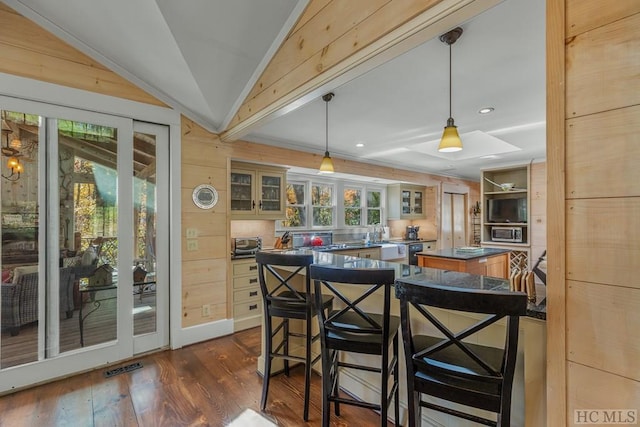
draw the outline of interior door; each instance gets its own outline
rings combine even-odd
[[[453,248],[467,246],[466,217],[466,211],[465,194],[452,194],[452,215]]]
[[[441,241],[441,249],[453,249],[453,232],[452,209],[452,193],[444,193],[443,195],[441,207],[441,232],[442,236]]]
[[[458,247],[467,246],[466,217],[466,194],[450,193],[445,192],[442,199],[441,218],[442,238],[441,249],[452,249]]]

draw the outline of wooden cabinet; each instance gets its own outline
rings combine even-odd
[[[481,242],[483,246],[494,245],[517,247],[529,247],[529,241],[530,197],[529,193],[530,183],[530,174],[529,165],[527,165],[495,169],[483,170],[481,178],[481,198],[482,202],[481,213]],[[521,241],[508,241],[508,236],[494,237],[491,230],[501,227],[506,228],[516,227],[521,234]],[[502,189],[498,184],[512,183],[513,189]],[[503,230],[506,235],[508,230]]]
[[[284,192],[286,184],[286,170],[284,169],[245,163],[233,162],[231,171],[230,184],[230,210],[232,218],[239,219],[283,219],[285,215],[285,207]]]
[[[506,252],[502,254],[476,258],[467,260],[440,257],[418,254],[418,265],[423,267],[462,272],[479,275],[497,277],[505,279],[509,277],[509,254]]]
[[[426,187],[407,184],[394,184],[387,187],[388,219],[426,219]]]
[[[254,259],[247,259],[245,260],[236,260],[232,261],[232,282],[234,331],[238,331],[260,325],[262,314],[262,299],[261,292],[258,280],[258,266]]]

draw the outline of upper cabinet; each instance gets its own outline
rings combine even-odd
[[[254,164],[232,162],[230,182],[230,210],[232,218],[241,219],[283,219],[285,215],[284,191],[286,183],[286,169]]]
[[[529,164],[521,166],[483,170],[481,176],[481,197],[482,201],[481,224],[481,236],[482,244],[493,244],[523,246],[529,246],[529,236],[530,198],[529,194],[530,182],[530,175]]]
[[[431,209],[435,202],[430,195],[436,195],[430,188],[409,184],[394,184],[387,187],[388,215],[388,219],[428,219],[427,211]]]

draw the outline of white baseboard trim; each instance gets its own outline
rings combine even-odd
[[[180,346],[184,346],[232,334],[234,331],[234,324],[233,319],[224,319],[217,321],[203,324],[181,329]]]

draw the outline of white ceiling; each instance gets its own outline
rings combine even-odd
[[[449,47],[436,38],[334,89],[335,97],[329,104],[329,149],[332,156],[406,169],[478,180],[481,168],[543,160],[545,156],[545,0],[507,0],[462,24],[464,33],[453,46],[453,115],[465,148],[459,153],[437,153],[437,144],[448,116]],[[223,130],[309,0],[191,0],[187,2],[168,0],[56,0],[2,0],[10,6],[212,131]],[[319,98],[256,129],[241,139],[322,154],[325,148],[325,103]],[[478,115],[478,109],[489,106],[496,109],[492,114]],[[363,148],[355,147],[358,142],[365,144]]]

